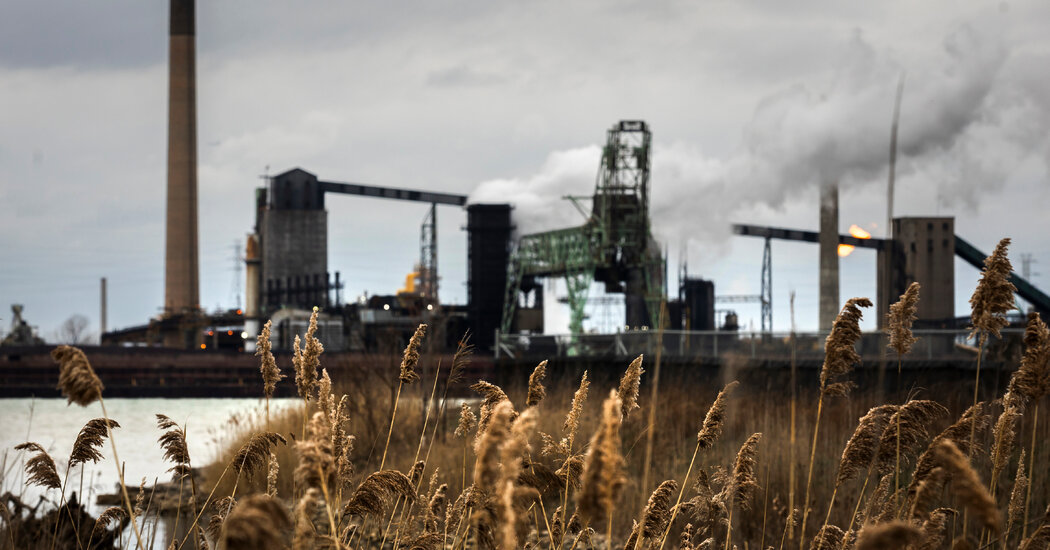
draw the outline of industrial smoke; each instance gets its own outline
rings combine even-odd
[[[707,245],[725,242],[734,214],[761,204],[776,208],[826,182],[837,182],[843,194],[864,185],[885,185],[888,161],[889,133],[896,87],[901,74],[906,74],[899,138],[898,177],[902,194],[911,186],[943,186],[941,204],[975,207],[979,193],[1001,185],[1020,160],[1048,150],[1046,126],[1036,123],[1049,117],[1043,88],[1025,71],[1010,68],[1010,49],[1003,37],[962,24],[937,44],[925,59],[897,59],[890,46],[876,47],[856,30],[844,46],[841,61],[821,80],[791,83],[766,95],[756,105],[734,152],[724,158],[711,157],[695,144],[661,137],[659,120],[653,120],[652,217],[657,238]],[[580,224],[581,216],[562,196],[591,194],[601,149],[591,146],[551,153],[537,174],[524,178],[484,181],[471,196],[471,202],[512,202],[519,232],[527,233]]]

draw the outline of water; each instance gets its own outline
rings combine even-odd
[[[199,467],[212,462],[217,456],[219,449],[233,436],[235,425],[263,412],[265,405],[262,399],[199,398],[195,399],[144,398],[106,399],[107,413],[122,426],[113,432],[120,460],[125,463],[125,483],[138,486],[144,476],[150,486],[157,477],[162,482],[171,480],[166,470],[172,465],[163,461],[163,453],[156,441],[162,432],[156,426],[156,413],[165,414],[187,428],[187,442],[192,466]],[[22,494],[25,502],[33,504],[43,492],[36,488],[24,489],[23,452],[13,451],[13,446],[31,440],[43,446],[55,460],[60,478],[66,475],[66,463],[77,434],[89,419],[103,417],[98,403],[85,407],[67,405],[65,399],[0,399],[0,464],[3,468],[0,484],[0,494],[8,490],[16,495]],[[103,493],[114,493],[118,483],[118,473],[108,441],[101,450],[105,458],[97,464],[88,463],[83,470],[84,495],[88,497],[86,504],[94,505],[94,496]],[[80,487],[80,467],[69,473],[67,496]],[[297,403],[293,398],[271,401],[271,411]],[[48,491],[45,496],[52,501],[58,501],[58,491]],[[95,515],[101,508],[93,505],[91,511]]]

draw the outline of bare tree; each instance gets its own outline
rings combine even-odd
[[[74,314],[64,321],[57,332],[57,342],[72,345],[78,345],[85,344],[92,340],[92,336],[87,330],[90,322],[86,317],[80,314]]]

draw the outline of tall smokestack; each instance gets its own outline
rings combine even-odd
[[[838,246],[839,242],[838,189],[837,184],[826,184],[821,187],[820,196],[819,264],[819,330],[829,332],[840,309],[839,296],[839,267]]]
[[[198,255],[196,107],[195,70],[195,0],[170,0],[169,82],[166,251],[165,266],[165,311],[169,316],[192,312],[199,310],[199,278]]]

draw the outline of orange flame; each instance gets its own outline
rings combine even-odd
[[[871,234],[856,224],[852,224],[849,229],[849,234],[854,237],[860,239],[871,239]],[[844,257],[849,256],[855,248],[853,245],[843,244],[839,244],[837,249],[838,257]]]
[[[849,231],[850,235],[856,238],[863,239],[871,239],[871,234],[867,231],[854,224],[850,226]]]

